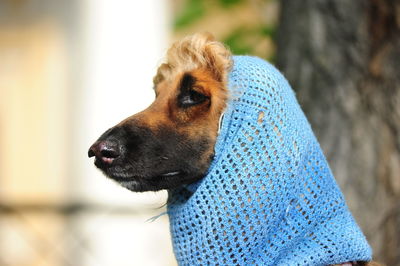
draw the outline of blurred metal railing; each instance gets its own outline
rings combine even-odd
[[[105,212],[111,214],[115,214],[124,215],[122,214],[130,215],[138,213],[138,209],[132,207],[122,206],[104,205],[91,203],[81,202],[75,202],[62,204],[52,203],[4,203],[0,202],[0,216],[6,214],[15,214],[23,212],[51,213],[67,215],[73,215],[80,212]],[[143,214],[143,209],[139,211]]]
[[[28,247],[30,251],[40,262],[34,262],[24,265],[28,266],[45,265],[54,266],[58,265],[63,266],[74,266],[81,265],[79,253],[91,252],[88,243],[91,236],[87,235],[76,229],[80,224],[73,219],[81,215],[89,216],[94,215],[106,216],[112,218],[112,216],[134,216],[138,214],[145,214],[154,215],[154,209],[140,209],[132,207],[122,206],[103,205],[94,203],[81,202],[61,203],[8,203],[0,202],[0,266],[21,266],[16,262],[12,262],[12,256],[4,251],[4,245],[8,245],[8,238],[3,239],[8,230],[13,232],[14,239],[18,239],[18,243]],[[60,234],[52,234],[45,228],[38,228],[38,225],[32,222],[32,216],[39,217],[50,218],[47,223],[51,225],[52,221],[56,220],[62,229]]]

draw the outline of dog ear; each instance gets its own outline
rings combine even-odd
[[[164,79],[173,79],[176,74],[191,71],[197,69],[205,69],[209,70],[217,81],[225,83],[228,74],[232,65],[231,52],[222,43],[215,41],[214,37],[209,33],[198,33],[187,37],[186,37],[180,41],[174,43],[168,51],[167,54],[167,62],[161,65],[158,70],[156,75],[153,80],[155,86]]]
[[[157,73],[154,77],[153,79],[153,83],[155,87],[167,77],[165,76],[170,76],[171,68],[169,64],[165,63],[164,63],[160,65],[157,71]]]
[[[206,68],[212,72],[216,80],[222,82],[226,82],[226,77],[232,66],[231,54],[228,48],[225,47],[221,42],[217,42],[214,38],[210,33],[201,33],[203,34],[194,35],[193,38],[196,39],[196,38],[203,39],[204,45],[203,51],[201,56],[205,59],[207,65]]]

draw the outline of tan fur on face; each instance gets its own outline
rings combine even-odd
[[[183,131],[187,134],[195,136],[203,131],[208,132],[208,136],[215,140],[217,133],[217,122],[221,113],[225,107],[228,96],[227,87],[227,77],[232,65],[231,53],[222,43],[215,41],[213,35],[206,33],[199,33],[187,37],[173,44],[167,53],[166,62],[160,66],[154,79],[154,87],[158,96],[152,107],[169,114],[169,118],[174,124],[179,124],[178,131]],[[177,108],[175,102],[179,89],[179,82],[185,74],[190,74],[196,79],[195,90],[209,97],[212,104],[208,110],[202,105],[184,110]],[[165,108],[168,104],[168,110]]]

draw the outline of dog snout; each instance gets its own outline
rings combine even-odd
[[[97,161],[98,160],[107,165],[110,165],[114,160],[120,156],[120,150],[119,143],[115,140],[105,140],[103,141],[98,141],[91,146],[88,152],[88,156],[91,157],[95,156]]]

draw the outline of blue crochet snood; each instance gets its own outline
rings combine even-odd
[[[369,261],[371,257],[371,250],[363,234],[354,220],[337,185],[316,139],[299,105],[291,88],[283,76],[270,64],[258,58],[243,56],[235,56],[233,69],[229,75],[229,89],[230,97],[215,148],[215,157],[206,176],[200,182],[169,191],[168,207],[174,252],[179,265],[325,265],[356,261]]]

